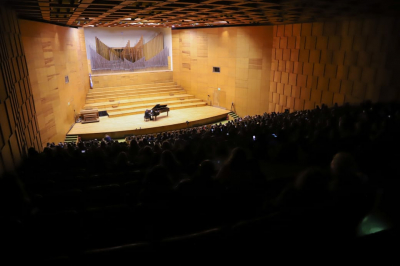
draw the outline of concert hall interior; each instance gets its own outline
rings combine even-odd
[[[324,262],[350,257],[357,263],[375,261],[383,265],[397,265],[400,261],[391,243],[398,242],[399,209],[400,111],[400,33],[400,1],[323,0],[37,0],[5,0],[0,2],[0,191],[1,241],[4,261],[68,264],[100,262],[117,263],[132,260],[137,253],[192,252],[202,255],[244,253],[268,254],[264,259],[271,262],[279,255],[299,251],[306,262],[314,262],[316,257],[307,255],[307,248],[325,257]]]

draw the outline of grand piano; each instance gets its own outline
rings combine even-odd
[[[167,112],[167,116],[170,109],[166,106],[168,105],[164,105],[156,104],[147,114],[145,111],[145,120],[150,114],[150,120],[152,116],[156,121],[156,117],[161,114],[159,113]]]

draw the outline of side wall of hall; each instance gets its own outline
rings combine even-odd
[[[295,110],[311,109],[318,105],[324,104],[331,106],[336,103],[340,105],[344,103],[356,104],[365,100],[378,101],[400,101],[400,83],[396,75],[400,72],[399,33],[400,19],[379,19],[340,21],[321,23],[307,23],[273,26],[273,40],[270,93],[269,100],[269,111],[281,112],[286,109]]]
[[[39,127],[41,135],[41,142],[42,146],[40,150],[45,146],[47,142],[63,142],[66,135],[75,121],[75,113],[79,113],[85,102],[86,96],[90,86],[86,48],[83,29],[78,29],[25,20],[20,20],[21,34],[28,65]],[[69,82],[64,81],[66,76],[68,76]]]
[[[14,11],[4,8],[0,6],[0,176],[6,172],[12,172],[21,162],[23,157],[27,154],[28,148],[33,147],[36,149],[41,149],[41,141],[35,108],[26,59],[22,43],[20,28],[17,17]]]
[[[172,30],[173,54],[173,76],[175,81],[190,93],[212,105],[218,105],[225,108],[230,109],[233,101],[237,113],[242,116],[259,114],[268,111],[269,93],[273,26],[251,26],[247,27],[230,27]],[[213,67],[220,67],[220,73],[213,73]]]

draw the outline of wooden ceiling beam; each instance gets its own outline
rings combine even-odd
[[[97,23],[102,20],[106,19],[107,17],[112,16],[115,12],[124,8],[128,6],[133,3],[135,3],[138,1],[125,1],[123,2],[109,10],[103,14],[89,22],[87,25],[93,25]],[[110,24],[114,23],[115,19],[110,22],[107,23]],[[120,20],[119,18],[118,21]]]
[[[194,23],[207,23],[203,20],[214,21],[228,21],[232,25],[242,25],[248,23],[280,24],[285,23],[298,23],[316,21],[336,18],[369,17],[374,14],[379,15],[392,16],[397,15],[400,7],[397,0],[371,0],[367,2],[363,0],[338,0],[334,1],[324,0],[292,0],[286,1],[266,0],[134,0],[130,1],[118,0],[2,0],[24,18],[37,18],[39,13],[44,21],[57,19],[65,21],[65,17],[70,17],[65,25],[73,25],[75,21],[83,17],[92,18],[88,25],[94,25],[98,23],[107,21],[107,25],[114,26],[127,19],[141,18],[141,21],[162,22],[170,26],[173,22],[189,26]],[[184,20],[193,20],[188,22]]]
[[[75,10],[66,24],[68,25],[72,25],[76,20],[82,13],[86,8],[90,6],[90,4],[95,0],[81,0],[80,4],[79,5]]]
[[[38,3],[42,16],[42,18],[45,20],[50,20],[50,2],[48,1],[42,1],[38,2]]]

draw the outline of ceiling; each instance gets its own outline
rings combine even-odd
[[[245,25],[270,25],[329,20],[344,18],[387,16],[396,16],[400,10],[400,1],[394,0],[313,0],[252,0],[248,1],[244,0],[168,0],[160,1],[156,0],[140,1],[100,0],[2,0],[3,4],[15,10],[20,18],[42,21],[63,25],[77,27],[171,27],[176,28]]]

